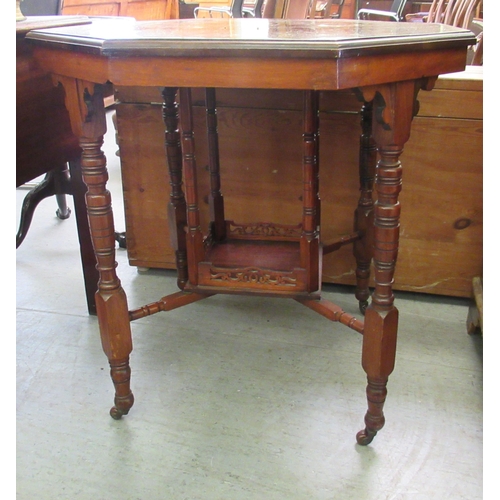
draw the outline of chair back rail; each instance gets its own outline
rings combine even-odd
[[[371,9],[367,8],[359,9],[357,13],[357,18],[363,20],[378,19],[382,18],[384,20],[390,21],[394,21],[398,22],[404,20],[403,13],[407,4],[407,0],[394,0],[390,7],[387,11]]]
[[[314,0],[288,0],[284,10],[283,19],[307,19],[311,12]]]

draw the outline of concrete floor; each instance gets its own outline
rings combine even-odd
[[[366,409],[364,373],[360,365],[361,336],[339,324],[332,323],[291,300],[216,296],[174,311],[145,318],[133,323],[132,385],[136,401],[129,415],[117,422],[108,415],[114,392],[99,338],[97,318],[87,315],[74,218],[62,221],[55,217],[56,204],[53,198],[40,203],[27,238],[17,252],[17,499],[68,500],[78,499],[169,500],[429,500],[483,499],[482,337],[466,335],[465,322],[470,301],[397,292],[397,304],[401,314],[396,368],[389,382],[385,426],[369,447],[355,445],[355,433],[362,428]],[[139,272],[128,265],[125,249],[117,249],[118,272],[132,308],[153,301],[176,289],[174,272],[162,271]],[[124,230],[118,162],[112,141],[106,141],[117,230]],[[324,295],[355,315],[358,307],[349,287],[326,286]],[[16,190],[17,216],[26,190]]]

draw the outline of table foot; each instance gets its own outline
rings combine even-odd
[[[118,420],[122,418],[123,413],[114,406],[110,409],[110,415],[114,420]]]
[[[372,431],[366,428],[365,429],[358,432],[356,436],[356,440],[359,445],[364,446],[365,446],[371,443],[377,433],[377,431]]]
[[[130,409],[133,404],[133,398],[132,396],[132,401],[127,401],[126,407],[127,406],[129,407],[120,408],[117,406],[113,406],[110,410],[110,416],[115,420],[120,420],[123,415],[127,415]]]
[[[370,443],[378,432],[382,429],[385,423],[385,418],[383,412],[383,408],[387,393],[387,379],[379,380],[372,380],[369,378],[366,390],[368,405],[368,409],[364,419],[365,423],[365,429],[359,432],[356,437],[358,444],[362,445],[366,445]]]
[[[119,248],[126,249],[127,247],[126,237],[126,233],[124,232],[116,232],[115,230],[114,237],[116,242],[118,243],[119,247]]]
[[[367,300],[359,300],[359,309],[362,315],[365,315],[366,310],[369,304],[369,301]]]
[[[131,372],[128,359],[116,362],[116,361],[110,362],[111,370],[111,376],[115,389],[114,406],[110,409],[110,414],[113,419],[118,420],[124,415],[127,415],[134,402],[134,397],[130,389],[130,378]]]

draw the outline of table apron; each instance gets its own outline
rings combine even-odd
[[[364,56],[334,59],[289,59],[232,57],[228,58],[146,57],[116,58],[41,47],[36,47],[35,56],[46,72],[97,83],[111,82],[116,86],[201,87],[234,88],[287,89],[339,90],[416,79],[464,70],[465,48],[443,49],[421,53],[398,53],[375,56]]]

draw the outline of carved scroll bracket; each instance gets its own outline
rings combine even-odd
[[[374,121],[373,134],[378,145],[401,147],[406,143],[409,138],[412,119],[419,111],[418,93],[420,89],[431,90],[436,82],[437,76],[415,80],[402,81],[359,88],[355,91],[360,101],[373,103],[373,113]]]
[[[62,85],[65,96],[65,104],[69,114],[72,130],[75,136],[80,137],[96,137],[103,136],[106,132],[106,124],[104,102],[104,93],[105,85],[95,83],[59,75],[52,75],[54,85]]]

